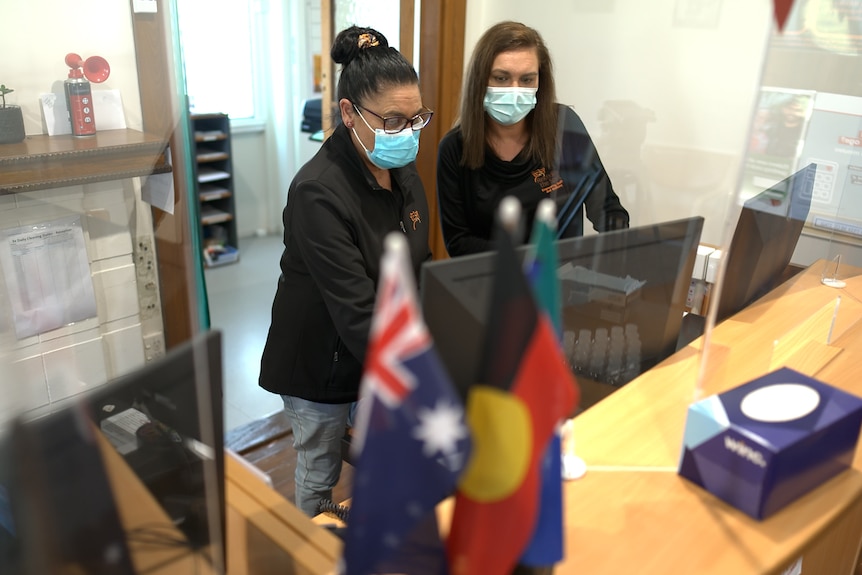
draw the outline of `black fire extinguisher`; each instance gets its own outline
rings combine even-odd
[[[74,136],[89,136],[96,134],[96,128],[91,87],[90,82],[103,82],[109,75],[110,69],[106,60],[98,56],[92,56],[84,62],[78,54],[68,53],[65,59],[66,64],[71,68],[67,78],[64,83],[65,96],[71,125],[71,131]]]

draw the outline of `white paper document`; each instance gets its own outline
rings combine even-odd
[[[0,234],[0,262],[13,314],[16,336],[21,339],[55,329],[74,322],[97,316],[95,296],[84,239],[80,216],[72,216],[39,224],[4,230]]]
[[[141,197],[143,201],[170,214],[174,214],[175,194],[173,182],[173,174],[169,172],[161,174],[152,174],[142,179]],[[165,151],[165,159],[166,163],[171,164],[171,151],[169,147]]]

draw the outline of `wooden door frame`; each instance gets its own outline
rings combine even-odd
[[[181,111],[187,108],[187,103],[180,100],[175,73],[177,63],[172,50],[173,42],[170,11],[166,9],[167,0],[157,0],[157,12],[136,12],[130,1],[140,96],[143,132],[161,137],[172,154],[172,173],[175,196],[172,214],[153,206],[152,213],[165,341],[166,348],[171,348],[189,339],[200,331],[202,320],[197,310],[199,306],[196,273],[200,265],[200,254],[192,253],[192,232],[187,194],[189,174],[185,160],[192,154],[184,137],[188,130],[178,124],[186,117]]]
[[[440,141],[453,125],[458,115],[463,72],[466,18],[466,0],[421,0],[420,52],[419,73],[423,103],[435,111],[434,119],[423,131],[417,162],[417,169],[425,187],[429,208],[429,242],[435,260],[447,257],[441,231],[436,189],[436,173],[437,151]]]

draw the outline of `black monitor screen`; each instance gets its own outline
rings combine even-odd
[[[809,212],[817,166],[811,164],[750,199],[746,201],[740,213],[728,252],[715,319],[719,321],[739,311],[777,286],[789,265]]]
[[[0,572],[21,575],[33,573],[86,573],[96,575],[132,575],[134,571],[128,544],[96,437],[96,432],[85,410],[77,404],[32,421],[17,419],[13,422],[2,452],[2,466],[8,469],[1,481],[8,498],[7,521],[4,526],[4,551],[0,560]]]
[[[85,401],[102,432],[187,538],[192,550],[220,554],[211,560],[223,561],[225,511],[224,488],[224,458],[221,334],[217,331],[208,331],[172,349],[162,358],[93,392]]]
[[[225,505],[221,333],[209,330],[169,350],[166,355],[75,399],[75,403],[38,418],[18,417],[11,433],[0,442],[0,468],[12,473],[0,473],[0,493],[10,500],[11,521],[4,521],[0,565],[23,565],[23,573],[51,572],[32,567],[63,563],[81,565],[82,572],[119,574],[131,571],[123,545],[123,536],[134,554],[140,546],[181,547],[204,558],[216,572],[224,572]],[[90,437],[98,428],[150,492],[171,520],[169,527],[180,529],[186,540],[166,535],[165,525],[142,526],[134,531],[123,533],[98,448]],[[8,518],[0,499],[0,517]]]
[[[703,222],[701,216],[681,220],[557,241],[563,311],[564,351],[574,373],[596,381],[618,385],[626,383],[675,351]],[[488,252],[425,263],[421,271],[420,290],[424,317],[442,360],[463,397],[475,381],[481,356],[494,273],[494,252]],[[518,251],[523,261],[529,247],[523,245]]]

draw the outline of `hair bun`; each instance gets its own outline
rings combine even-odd
[[[345,66],[347,65],[362,53],[366,53],[373,48],[388,48],[388,43],[384,35],[374,29],[352,26],[340,32],[333,43],[330,55],[333,61],[338,64]]]

